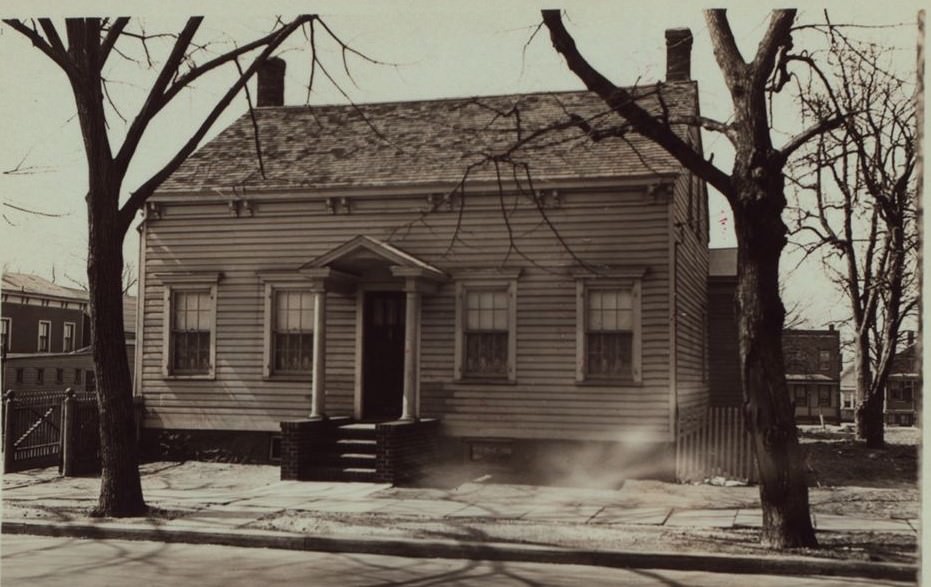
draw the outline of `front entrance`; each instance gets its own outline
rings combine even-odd
[[[405,294],[401,292],[366,292],[364,296],[363,315],[363,371],[362,416],[364,420],[384,421],[397,419],[401,417],[404,379],[405,310]]]

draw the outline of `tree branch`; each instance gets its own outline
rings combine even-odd
[[[659,145],[686,167],[710,183],[728,198],[732,197],[733,187],[729,176],[708,161],[692,147],[672,131],[670,127],[661,123],[636,103],[636,99],[627,90],[617,87],[590,65],[579,52],[573,38],[565,28],[559,10],[542,10],[544,23],[550,31],[551,40],[554,47],[566,60],[568,67],[581,79],[588,89],[596,93],[615,112],[630,123],[637,132]]]

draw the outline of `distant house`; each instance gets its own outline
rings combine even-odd
[[[841,418],[840,377],[841,362],[839,333],[832,325],[826,330],[785,330],[783,334],[783,349],[786,367],[786,380],[795,408],[796,420],[800,423],[817,423],[823,421],[829,423],[839,423]]]
[[[819,422],[822,416],[826,422],[837,422],[840,418],[840,361],[839,334],[832,326],[827,330],[786,330],[782,333],[788,390],[794,403],[797,421],[801,423]],[[737,277],[737,248],[725,248],[709,250],[708,298],[710,370],[710,403],[716,406],[738,406],[742,404],[742,396],[735,300]]]
[[[884,420],[887,425],[913,426],[919,423],[922,382],[922,378],[913,331],[905,331],[906,339],[901,350],[893,359],[893,363],[884,392]],[[841,378],[841,399],[842,411],[841,416],[843,421],[855,421],[856,397],[856,377],[855,368],[852,363],[843,372]]]
[[[498,178],[491,163],[469,168],[470,162],[517,139],[515,123],[528,133],[574,112],[597,125],[606,124],[604,102],[587,91],[338,106],[288,107],[281,104],[284,63],[280,61],[259,77],[259,96],[276,96],[242,117],[195,153],[149,200],[142,229],[138,391],[146,400],[145,433],[151,445],[182,436],[211,450],[236,450],[258,457],[318,424],[324,434],[345,434],[350,443],[369,430],[379,444],[394,433],[422,444],[418,424],[433,421],[453,453],[469,458],[550,456],[549,465],[578,463],[573,450],[597,448],[600,468],[612,457],[651,447],[656,472],[675,442],[678,414],[708,406],[707,329],[708,220],[705,185],[649,140],[632,132],[620,140],[592,141],[577,129],[564,130],[515,155],[529,166],[534,189],[521,174]],[[669,31],[669,80],[649,88],[642,103],[654,112],[697,113],[697,86],[687,75],[691,34]],[[344,468],[359,475],[376,471],[374,454],[357,454]],[[261,134],[262,168],[256,159],[254,132]],[[700,133],[683,126],[681,134],[699,145]],[[386,453],[421,454],[423,448],[394,448]],[[311,442],[300,436],[290,447],[301,451]],[[352,419],[352,427],[325,428]],[[468,170],[464,193],[456,190]]]
[[[856,374],[854,365],[852,363],[842,370],[840,385],[841,409],[841,421],[846,422],[851,422],[855,420],[856,400]]]
[[[86,291],[59,286],[35,275],[16,273],[5,273],[2,278],[2,293],[3,349],[2,367],[4,391],[11,389],[20,392],[59,391],[68,387],[78,390],[95,390],[96,384],[91,346],[92,342],[89,321],[89,303]],[[127,329],[127,354],[132,372],[134,358],[135,298],[127,296],[124,300],[124,319]]]
[[[2,278],[0,313],[2,324],[2,351],[7,354],[60,353],[72,352],[90,344],[90,334],[87,292],[61,286],[34,275],[18,273],[3,273]]]
[[[917,425],[919,421],[922,383],[918,346],[914,338],[914,331],[906,331],[906,344],[896,355],[887,382],[885,397],[885,424],[908,426]]]

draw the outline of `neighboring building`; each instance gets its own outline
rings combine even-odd
[[[922,382],[920,363],[920,358],[917,345],[914,339],[914,331],[906,331],[906,345],[895,355],[887,382],[885,396],[885,423],[892,425],[913,426],[919,423]]]
[[[855,421],[856,402],[856,379],[855,366],[852,364],[842,371],[840,384],[841,412],[841,421],[846,422],[851,422]]]
[[[784,330],[783,343],[788,389],[794,404],[798,423],[820,422],[822,415],[826,422],[838,422],[840,418],[840,355],[839,334],[832,326],[827,330]],[[717,406],[738,406],[742,404],[742,395],[735,299],[737,280],[737,248],[711,249],[709,256],[708,294],[710,367],[711,373],[711,404]]]
[[[34,275],[18,273],[3,273],[0,291],[0,314],[2,318],[2,338],[0,342],[3,353],[68,353],[87,346],[90,342],[90,335],[87,292],[75,289],[63,287]]]
[[[832,325],[826,330],[785,330],[783,334],[783,349],[787,373],[786,378],[790,394],[794,402],[796,418],[799,423],[839,423],[841,418],[840,377],[841,362],[839,333]]]
[[[16,273],[5,273],[2,278],[2,311],[4,351],[2,365],[4,391],[11,389],[19,392],[57,391],[68,387],[84,390],[95,390],[95,379],[91,345],[88,296],[86,291],[59,286],[35,275]],[[131,373],[134,365],[135,298],[126,296],[124,300],[124,319],[127,329],[127,351]]]
[[[905,331],[906,339],[902,349],[894,358],[884,394],[884,420],[887,425],[916,426],[919,422],[922,382],[920,363],[917,353],[917,346],[914,339],[914,331]],[[852,363],[843,372],[841,379],[841,400],[842,410],[841,417],[843,421],[855,421],[856,397],[856,381],[855,368]]]
[[[595,142],[576,129],[560,131],[540,146],[528,145],[513,156],[529,165],[533,191],[523,175],[508,172],[502,188],[491,164],[469,168],[482,154],[517,140],[516,124],[524,134],[575,113],[597,126],[614,124],[601,100],[586,91],[344,106],[281,107],[283,64],[260,76],[255,122],[246,114],[193,155],[148,202],[141,238],[138,392],[145,397],[147,442],[180,437],[208,448],[229,448],[238,437],[241,451],[262,458],[285,422],[313,415],[344,416],[360,421],[436,418],[447,445],[476,459],[503,455],[515,460],[547,454],[549,467],[572,466],[576,448],[599,446],[599,468],[651,445],[656,472],[667,470],[675,438],[678,414],[708,406],[707,330],[708,222],[705,186],[658,147],[637,134]],[[644,89],[643,105],[657,113],[666,107],[672,116],[697,114],[697,86],[687,78],[691,34],[670,31],[669,68],[681,76]],[[700,145],[700,133],[684,126],[677,130],[688,140]],[[254,128],[261,138],[262,168],[255,154]],[[464,192],[456,189],[467,173]]]
[[[711,404],[715,406],[738,406],[742,404],[742,387],[740,377],[739,343],[736,317],[735,296],[737,281],[737,248],[724,248],[709,250],[708,302]]]

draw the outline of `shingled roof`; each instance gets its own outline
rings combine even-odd
[[[237,186],[258,189],[292,188],[321,189],[458,183],[468,166],[515,144],[519,117],[521,137],[568,118],[569,113],[581,115],[595,128],[615,126],[621,121],[591,92],[562,92],[353,105],[263,107],[254,110],[265,175],[260,172],[253,122],[248,112],[191,156],[162,186],[159,191],[198,191]],[[543,135],[513,153],[513,159],[529,163],[535,181],[676,173],[681,166],[657,146],[637,133],[593,142],[577,127]],[[665,108],[672,118],[697,112],[697,90],[695,82],[677,82],[637,89],[643,106],[657,114]],[[487,164],[470,172],[470,180],[494,180],[494,167]]]

